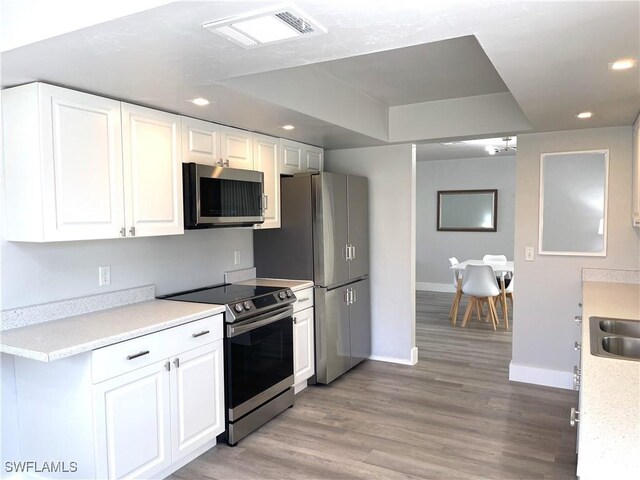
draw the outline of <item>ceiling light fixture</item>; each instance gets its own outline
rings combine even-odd
[[[584,111],[586,112],[581,112],[575,115],[576,118],[581,119],[588,119],[592,117],[593,115],[593,113],[589,111]]]
[[[287,130],[291,130],[295,129],[295,126],[291,125],[286,125],[282,126],[282,129]]]
[[[251,48],[288,40],[303,36],[307,37],[324,33],[328,31],[296,7],[289,5],[281,5],[211,22],[204,23],[202,27],[231,41],[245,48]]]
[[[498,153],[517,152],[517,145],[509,145],[509,142],[513,141],[512,137],[503,137],[501,140],[505,142],[505,146],[498,146],[486,145],[485,149],[489,155],[494,155]]]
[[[207,99],[199,97],[188,101],[198,106],[205,106],[210,104],[210,103]]]
[[[625,70],[633,68],[638,62],[634,59],[622,59],[608,64],[609,69],[615,71]]]

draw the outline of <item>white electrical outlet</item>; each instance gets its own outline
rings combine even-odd
[[[111,284],[110,266],[99,266],[99,286],[107,286]]]
[[[534,247],[525,247],[525,261],[530,261],[530,262],[534,261]]]
[[[234,265],[240,265],[241,261],[241,255],[240,251],[234,251]]]

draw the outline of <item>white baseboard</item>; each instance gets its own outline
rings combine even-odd
[[[455,290],[452,284],[440,283],[416,282],[416,289],[420,291],[427,291],[440,292],[455,293]]]
[[[308,384],[306,379],[294,385],[294,394],[297,394],[306,388],[307,388]]]
[[[509,369],[509,380],[533,384],[573,390],[573,373],[570,372],[547,369],[525,365],[515,364],[511,361]]]
[[[407,365],[415,365],[418,360],[418,351],[417,347],[413,347],[410,354],[410,359],[391,357],[372,355],[368,357],[371,360],[380,361],[390,363],[400,364]]]

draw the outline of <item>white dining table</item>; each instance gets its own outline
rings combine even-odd
[[[474,260],[472,259],[461,262],[449,268],[458,273],[457,291],[452,308],[451,315],[452,324],[456,325],[459,304],[462,294],[462,275],[467,266],[471,265],[475,266],[490,265],[493,269],[497,277],[500,278],[501,297],[502,307],[506,329],[509,330],[509,323],[507,305],[505,283],[505,276],[512,276],[514,272],[514,261],[498,262],[486,262],[482,260]]]

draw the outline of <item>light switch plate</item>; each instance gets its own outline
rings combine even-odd
[[[525,247],[525,261],[530,261],[530,262],[534,261],[534,247]]]

